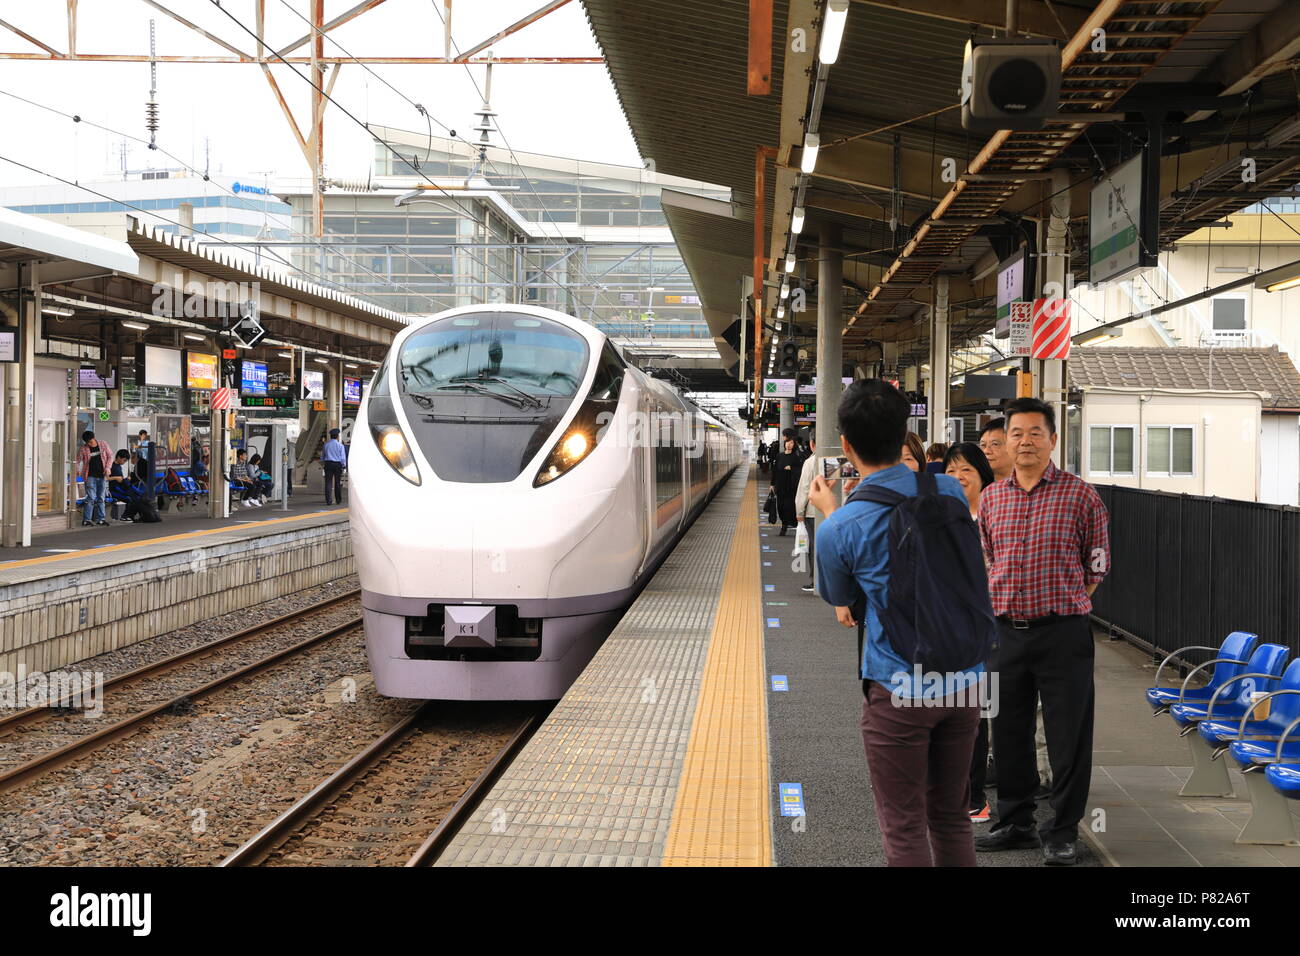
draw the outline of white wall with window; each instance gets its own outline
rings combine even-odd
[[[1094,483],[1249,500],[1267,500],[1260,496],[1261,458],[1266,433],[1262,432],[1262,400],[1256,392],[1091,388],[1083,390],[1082,422],[1085,439],[1084,478]],[[1270,437],[1270,454],[1285,455]],[[1293,459],[1300,464],[1300,448]]]

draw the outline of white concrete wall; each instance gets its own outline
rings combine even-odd
[[[1290,415],[1265,415],[1262,419],[1260,501],[1276,504],[1300,505],[1300,416]]]
[[[1256,501],[1260,477],[1261,401],[1254,393],[1168,392],[1137,389],[1086,389],[1082,405],[1083,422],[1081,459],[1084,478],[1094,483]],[[1188,476],[1169,476],[1150,473],[1147,460],[1147,430],[1152,426],[1185,426],[1193,428],[1193,473]],[[1090,471],[1090,427],[1096,425],[1118,425],[1134,427],[1134,474],[1114,475]]]

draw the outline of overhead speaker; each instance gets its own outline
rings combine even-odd
[[[1060,50],[1055,40],[1028,38],[982,40],[969,40],[966,46],[963,67],[961,97],[961,119],[964,130],[980,133],[993,133],[999,130],[1038,130],[1058,111],[1061,64]]]

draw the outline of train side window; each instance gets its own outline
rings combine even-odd
[[[375,375],[372,381],[369,393],[377,397],[389,395],[388,384],[388,357],[386,356]]]
[[[617,401],[620,395],[624,374],[625,364],[607,340],[599,358],[589,398],[602,401]]]

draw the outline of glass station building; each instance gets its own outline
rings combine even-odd
[[[324,243],[292,242],[293,260],[313,278],[402,313],[427,314],[460,305],[497,301],[536,304],[581,317],[620,339],[646,345],[658,340],[672,340],[676,351],[688,346],[715,353],[693,284],[659,206],[662,187],[729,201],[729,191],[640,169],[487,147],[485,155],[468,143],[382,127],[372,128],[389,146],[378,144],[369,182],[331,182],[325,196]],[[293,208],[292,227],[297,233],[312,234],[310,183],[283,183],[275,192]]]

